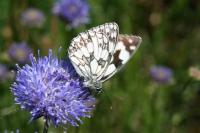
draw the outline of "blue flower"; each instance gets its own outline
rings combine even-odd
[[[31,52],[30,46],[29,48],[28,45],[24,42],[20,42],[22,43],[13,43],[10,47],[8,51],[8,54],[10,58],[20,63],[24,63],[28,61],[29,55]]]
[[[83,24],[88,23],[89,19],[88,18],[89,8],[88,3],[84,0],[60,0],[56,2],[53,8],[53,13],[57,16],[61,18],[61,19],[65,21],[72,27],[77,27]]]
[[[0,65],[0,81],[5,81],[8,77],[8,69],[5,65],[1,64]]]
[[[39,10],[38,9],[30,8],[26,10],[21,14],[21,24],[25,26],[32,27],[41,27],[43,24],[45,20],[44,14]]]
[[[55,56],[52,55],[51,49],[48,56],[42,57],[38,57],[38,60],[35,59],[31,53],[30,57],[31,63],[29,66],[28,64],[21,68],[18,67],[18,70],[15,83],[11,87],[12,92],[15,97],[16,104],[20,104],[22,109],[26,109],[26,110],[30,111],[32,117],[31,120],[34,120],[38,118],[43,116],[47,120],[53,123],[55,126],[62,125],[69,123],[73,126],[77,126],[82,122],[80,118],[83,117],[91,117],[91,112],[95,106],[95,98],[90,95],[89,89],[84,87],[81,79],[77,74],[69,60],[63,61],[58,60]]]
[[[158,83],[163,84],[168,84],[172,83],[173,79],[173,73],[171,69],[167,67],[163,66],[154,66],[152,67],[151,67],[150,71],[150,75],[153,79],[154,80]]]

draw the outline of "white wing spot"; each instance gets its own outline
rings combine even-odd
[[[97,66],[98,68],[98,63],[96,59],[93,59],[90,63],[91,71],[94,75],[96,72]]]
[[[81,50],[85,57],[89,57],[90,55],[86,47],[83,46],[81,49]]]
[[[76,53],[75,51],[74,54],[75,56],[79,58],[82,58],[83,55],[81,51],[77,49]]]
[[[107,75],[109,75],[116,70],[116,68],[114,64],[110,64],[112,65],[109,65],[105,73],[105,77]]]
[[[112,24],[110,24],[110,29],[113,29],[114,25]]]
[[[111,42],[109,44],[109,52],[112,52],[114,49],[114,44],[115,43]]]
[[[102,49],[103,48],[99,47],[98,51],[99,53],[98,58],[99,60],[102,54]]]
[[[80,42],[80,37],[76,37],[72,40],[75,42]]]
[[[80,61],[75,57],[73,56],[72,55],[71,59],[74,63],[78,65]]]
[[[107,33],[111,31],[110,30],[107,26],[105,29],[106,34]]]
[[[94,45],[90,42],[86,44],[86,46],[88,50],[88,51],[90,54],[94,51],[93,46]]]
[[[88,75],[84,67],[85,66],[79,65],[79,67],[85,75]]]
[[[130,48],[131,50],[135,50],[136,48],[136,47],[131,45]]]
[[[116,47],[115,50],[115,51],[120,50],[125,50],[126,47],[125,46],[123,42],[121,41],[119,42],[118,42]]]
[[[128,60],[130,57],[130,53],[129,52],[125,50],[121,50],[119,55],[119,59],[123,60],[122,61],[122,64],[125,64]]]
[[[104,43],[108,43],[108,40],[106,36],[103,36],[103,39]]]
[[[129,43],[133,43],[133,40],[129,38],[128,41]]]
[[[91,35],[89,36],[94,36],[95,34],[95,32],[91,30],[90,30],[87,32]]]
[[[92,39],[93,44],[94,48],[94,56],[97,60],[98,58],[98,41],[96,37],[91,37]]]
[[[88,39],[88,35],[86,33],[82,33],[80,34],[83,39]]]
[[[85,68],[87,72],[90,72],[90,69],[88,65],[84,65],[84,69]]]
[[[96,33],[96,35],[98,38],[102,38],[103,34],[101,33]]]
[[[84,76],[84,74],[77,65],[73,62],[72,63],[76,71],[80,76]]]
[[[108,56],[109,55],[107,50],[103,50],[102,53],[101,58],[103,58],[103,60],[107,60]]]
[[[100,68],[102,67],[98,65],[96,72],[97,73],[99,73],[102,69]]]

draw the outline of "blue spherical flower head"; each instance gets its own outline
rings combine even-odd
[[[89,19],[88,20],[89,7],[86,1],[84,0],[60,0],[54,4],[53,13],[57,16],[58,16],[63,20],[67,22],[72,27],[77,27],[83,24],[88,23]]]
[[[161,84],[168,84],[172,83],[173,79],[173,73],[171,69],[167,67],[163,66],[154,66],[152,67],[151,67],[150,71],[150,75],[153,79],[154,80],[158,83]]]
[[[42,12],[39,10],[34,8],[30,8],[28,9],[23,12],[22,11],[21,18],[21,24],[25,26],[32,27],[41,27],[43,24],[45,20],[45,18],[43,12]]]
[[[0,81],[5,81],[8,77],[8,69],[4,64],[0,64]]]
[[[8,54],[11,59],[16,61],[20,63],[24,63],[28,61],[29,57],[30,52],[31,54],[31,49],[25,42],[22,42],[18,43],[13,43],[8,50]]]
[[[91,117],[91,112],[94,108],[95,100],[90,94],[88,88],[83,87],[82,81],[75,71],[72,65],[69,60],[65,61],[59,61],[56,57],[52,55],[52,51],[50,49],[49,55],[44,57],[39,57],[37,61],[32,55],[30,55],[31,65],[26,65],[20,69],[18,66],[18,70],[15,83],[11,87],[12,92],[15,97],[15,102],[21,105],[21,108],[30,111],[32,116],[31,120],[34,120],[38,118],[43,116],[47,120],[53,123],[55,126],[62,125],[69,123],[73,126],[78,126],[81,122],[81,117]]]

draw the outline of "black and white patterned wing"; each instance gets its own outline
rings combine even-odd
[[[141,41],[142,43],[142,38],[138,36],[130,35],[124,35],[120,34],[118,38],[118,40],[113,57],[111,60],[111,62],[108,67],[104,75],[101,80],[102,83],[111,77],[123,67],[134,54],[136,50],[137,50],[140,45]]]
[[[85,80],[90,80],[97,81],[102,78],[102,77],[107,69],[111,61],[112,56],[113,56],[117,40],[118,34],[118,25],[115,23],[106,23],[106,24],[95,27],[85,32],[81,33],[76,37],[72,40],[71,44],[68,51],[69,57],[75,69],[80,76],[84,77]]]

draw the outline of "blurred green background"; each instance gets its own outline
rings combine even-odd
[[[98,25],[108,22],[117,22],[120,29],[120,33],[133,34],[141,36],[143,41],[139,49],[123,70],[118,73],[111,79],[104,84],[104,92],[97,97],[97,105],[92,118],[84,120],[84,124],[77,128],[68,126],[67,130],[62,127],[55,128],[51,125],[50,132],[60,133],[65,131],[78,133],[178,133],[200,133],[200,84],[199,80],[200,73],[198,69],[200,65],[200,1],[196,0],[93,0],[88,0],[89,10],[88,14],[89,22],[73,28],[69,28],[69,23],[61,19],[52,12],[56,0],[0,0],[0,64],[4,66],[4,69],[0,69],[0,132],[11,132],[11,131],[23,133],[41,132],[43,127],[43,123],[42,119],[29,123],[30,116],[28,112],[20,109],[19,106],[14,104],[14,98],[9,88],[14,79],[15,64],[20,62],[21,67],[26,61],[19,62],[17,58],[12,57],[13,50],[9,51],[14,42],[18,47],[22,41],[36,54],[39,48],[42,55],[47,55],[49,47],[57,52],[59,47],[62,46],[62,58],[67,58],[67,49],[73,37],[85,30]],[[30,8],[39,10],[43,13],[42,20],[30,20],[42,23],[35,26],[30,26],[31,22],[26,23],[21,20],[23,12]],[[152,67],[162,66],[170,69],[171,74],[165,82],[159,82],[155,78],[155,74],[152,75],[151,71]],[[24,57],[27,52],[20,51],[16,56]],[[197,70],[189,73],[190,67],[196,67]],[[158,72],[158,77],[165,75],[165,71]]]

